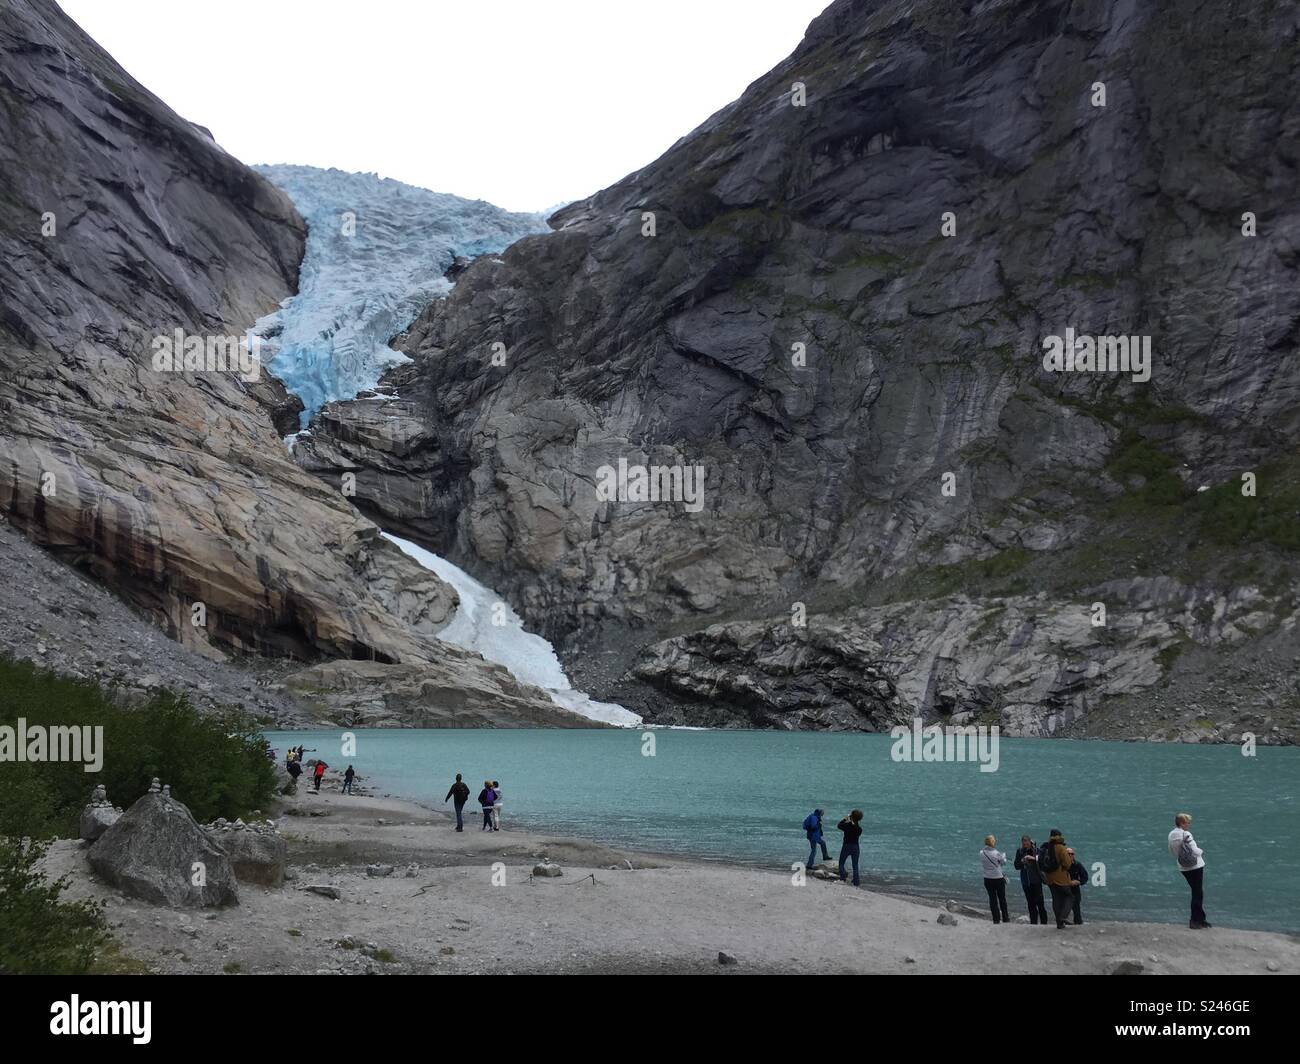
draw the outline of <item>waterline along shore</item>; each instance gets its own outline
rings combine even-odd
[[[172,973],[618,973],[661,972],[1073,974],[1104,973],[1126,963],[1157,974],[1300,972],[1300,940],[1285,934],[1218,928],[1202,934],[1176,925],[1093,921],[1064,931],[944,912],[937,904],[811,878],[797,886],[789,873],[642,854],[583,840],[515,830],[507,815],[501,832],[481,832],[474,804],[467,806],[465,831],[456,833],[450,816],[398,798],[342,795],[333,772],[319,794],[304,785],[275,812],[288,846],[288,881],[280,890],[242,886],[238,906],[206,911],[159,908],[123,896],[90,880],[77,842],[57,842],[46,859],[47,871],[72,877],[71,896],[104,899],[120,942],[153,971]],[[563,875],[546,877],[531,874],[541,861],[558,865]]]

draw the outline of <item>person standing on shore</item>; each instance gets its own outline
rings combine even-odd
[[[352,793],[353,782],[355,778],[355,773],[352,765],[349,765],[344,774],[344,779],[342,789],[342,793],[348,794]]]
[[[859,870],[861,825],[863,814],[860,810],[854,809],[838,823],[837,828],[844,834],[838,864],[840,881],[846,880],[845,859],[851,859],[853,868],[852,886],[860,886]]]
[[[988,897],[993,923],[1010,922],[1006,899],[1006,880],[1003,868],[1007,856],[996,848],[996,837],[988,834],[984,841],[984,847],[980,852],[981,866],[984,884]]]
[[[1072,881],[1071,892],[1073,919],[1074,925],[1081,925],[1083,922],[1081,914],[1081,888],[1088,880],[1088,873],[1084,866],[1076,858],[1074,849],[1066,847],[1071,863],[1067,871]]]
[[[492,809],[492,830],[496,831],[500,831],[500,820],[502,800],[502,793],[500,789],[499,781],[493,780],[491,784],[494,795],[494,799]]]
[[[328,766],[323,760],[317,760],[314,771],[314,788],[316,792],[319,792],[322,780],[325,772]]]
[[[1183,812],[1176,815],[1173,828],[1168,837],[1168,848],[1191,891],[1191,909],[1189,927],[1193,929],[1209,929],[1212,925],[1208,922],[1203,906],[1203,878],[1205,864],[1202,851],[1189,830],[1192,819],[1191,814]]]
[[[1043,844],[1038,853],[1038,864],[1051,893],[1057,930],[1067,928],[1066,916],[1071,906],[1071,888],[1073,884],[1068,871],[1071,863],[1066,843],[1059,829],[1052,829],[1047,843]]]
[[[490,780],[486,780],[478,798],[482,810],[483,822],[480,830],[492,830],[492,815],[495,796]]]
[[[1027,903],[1031,925],[1047,925],[1047,915],[1044,901],[1042,876],[1038,867],[1037,850],[1034,841],[1028,836],[1022,836],[1020,847],[1017,851],[1014,860],[1014,868],[1019,871],[1022,887]]]
[[[805,867],[811,869],[816,865],[816,853],[818,845],[820,845],[824,861],[830,862],[830,857],[824,839],[822,821],[824,811],[818,807],[803,822],[806,836],[810,843],[810,852]]]
[[[444,804],[449,798],[453,799],[456,819],[456,832],[463,832],[463,809],[470,795],[469,787],[462,781],[462,775],[457,773],[453,784],[444,798]]]

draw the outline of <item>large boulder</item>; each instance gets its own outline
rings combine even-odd
[[[128,895],[153,903],[181,907],[201,907],[237,903],[235,876],[227,853],[207,836],[184,804],[162,793],[152,791],[143,796],[100,836],[88,851],[88,861],[99,876]]]
[[[210,839],[226,852],[235,876],[238,880],[267,887],[280,887],[284,884],[287,853],[287,844],[271,826],[246,825],[241,822],[229,823],[224,820],[219,820],[204,829]]]

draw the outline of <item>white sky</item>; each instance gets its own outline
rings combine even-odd
[[[61,6],[133,76],[186,118],[208,127],[222,146],[247,163],[295,163],[371,172],[438,191],[485,199],[513,210],[537,210],[591,194],[651,161],[791,52],[828,0],[376,0],[60,0]]]

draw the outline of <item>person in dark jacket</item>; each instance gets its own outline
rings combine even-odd
[[[344,774],[344,779],[342,789],[342,793],[352,794],[353,781],[356,777],[353,767],[349,765]]]
[[[453,799],[456,821],[456,832],[463,832],[463,809],[470,795],[469,787],[462,781],[462,775],[458,773],[453,784],[444,798],[444,804],[449,798]]]
[[[1069,855],[1066,841],[1058,829],[1051,829],[1048,842],[1040,850],[1039,856],[1040,868],[1051,893],[1053,905],[1053,912],[1058,930],[1067,928],[1066,917],[1071,906],[1071,889],[1074,884],[1070,877],[1069,871],[1072,861]],[[1054,866],[1050,868],[1044,864],[1045,854],[1049,849]]]
[[[478,800],[482,808],[483,818],[482,830],[492,830],[492,816],[495,799],[495,793],[492,788],[491,781],[485,779],[483,788],[478,796]]]
[[[803,824],[807,838],[810,843],[810,852],[805,867],[810,869],[816,865],[816,853],[818,845],[820,845],[824,861],[829,862],[830,858],[824,839],[822,820],[824,810],[817,808],[805,819]]]
[[[1081,888],[1088,880],[1088,873],[1084,866],[1076,859],[1074,849],[1067,847],[1067,852],[1072,862],[1068,870],[1072,885],[1071,889],[1073,922],[1076,926],[1083,923],[1081,913]]]
[[[1022,889],[1026,899],[1031,924],[1047,924],[1047,915],[1044,901],[1042,876],[1038,868],[1036,845],[1029,836],[1022,836],[1020,848],[1016,852],[1013,864],[1014,868],[1019,871]]]
[[[853,868],[852,884],[856,887],[860,885],[859,872],[860,846],[859,842],[862,831],[860,824],[864,814],[859,810],[855,809],[837,824],[837,828],[844,834],[839,859],[839,879],[846,880],[845,859],[851,859]]]

